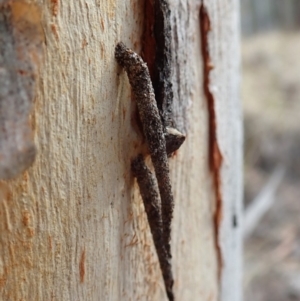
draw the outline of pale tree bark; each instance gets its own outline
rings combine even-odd
[[[44,61],[39,70],[39,80],[31,118],[37,152],[36,160],[28,170],[14,179],[0,182],[0,300],[167,300],[157,257],[139,191],[130,170],[131,159],[146,147],[136,115],[136,105],[131,96],[131,89],[126,75],[117,64],[114,57],[114,49],[119,40],[140,54],[144,29],[144,1],[108,1],[102,0],[54,1],[42,0],[37,2],[41,10],[41,19],[44,35]],[[176,300],[211,300],[242,301],[241,260],[242,142],[242,120],[239,93],[239,0],[170,0],[172,36],[173,69],[172,78],[174,96],[173,115],[178,128],[187,134],[186,142],[169,161],[175,202],[175,210],[172,225],[172,262],[175,280],[174,289]],[[209,21],[210,29],[203,26]]]

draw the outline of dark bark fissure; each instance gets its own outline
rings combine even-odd
[[[155,97],[157,102],[157,105],[160,111],[161,117],[165,127],[174,127],[174,122],[172,118],[172,109],[173,95],[171,79],[171,66],[172,62],[171,43],[171,30],[170,11],[168,2],[165,0],[146,0],[145,5],[145,15],[143,43],[143,58],[147,63],[150,73],[155,93]]]

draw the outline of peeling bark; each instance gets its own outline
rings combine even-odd
[[[41,23],[41,12],[37,5],[27,3],[23,1],[18,1],[10,2],[6,1],[0,4],[0,179],[10,179],[18,175],[29,167],[34,161],[36,154],[36,149],[33,140],[33,125],[29,117],[33,105],[36,89],[38,70],[43,48],[42,47],[43,37]]]

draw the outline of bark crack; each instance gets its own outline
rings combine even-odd
[[[207,10],[202,0],[200,8],[199,18],[200,20],[201,45],[201,49],[203,60],[203,87],[205,96],[207,100],[209,119],[208,117],[209,127],[209,167],[212,174],[215,188],[215,195],[216,205],[213,218],[214,224],[215,244],[218,260],[218,277],[220,280],[223,265],[223,261],[221,248],[219,240],[220,238],[220,224],[222,217],[223,206],[222,205],[221,182],[221,177],[220,172],[223,159],[218,143],[217,136],[217,119],[215,109],[215,100],[210,88],[210,73],[213,68],[210,55],[209,46],[208,35],[211,29],[211,25],[209,15]]]

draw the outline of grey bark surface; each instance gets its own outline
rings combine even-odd
[[[34,122],[34,138],[37,150],[37,157],[32,167],[14,179],[0,182],[0,300],[113,300],[167,300],[159,264],[138,187],[130,171],[131,160],[146,147],[136,116],[136,105],[131,96],[131,90],[125,72],[122,77],[113,52],[119,40],[140,54],[143,29],[144,1],[132,1],[53,1],[39,0],[45,37],[43,69],[39,70],[39,82],[31,118]],[[199,12],[201,0],[170,0],[173,56],[173,69],[172,78],[174,98],[173,115],[179,130],[187,134],[187,139],[176,155],[169,159],[172,186],[175,202],[171,246],[175,296],[176,300],[241,300],[241,256],[242,138],[241,126],[242,122],[239,92],[239,9],[237,0],[222,0],[204,1],[210,16],[212,25],[209,37],[209,47],[214,68],[210,76],[210,86],[215,98],[217,122],[217,138],[223,158],[221,169],[221,189],[223,208],[219,239],[224,266],[219,266],[215,241],[215,230],[213,216],[215,208],[215,189],[208,161],[208,110],[203,88],[203,59],[201,55]]]

